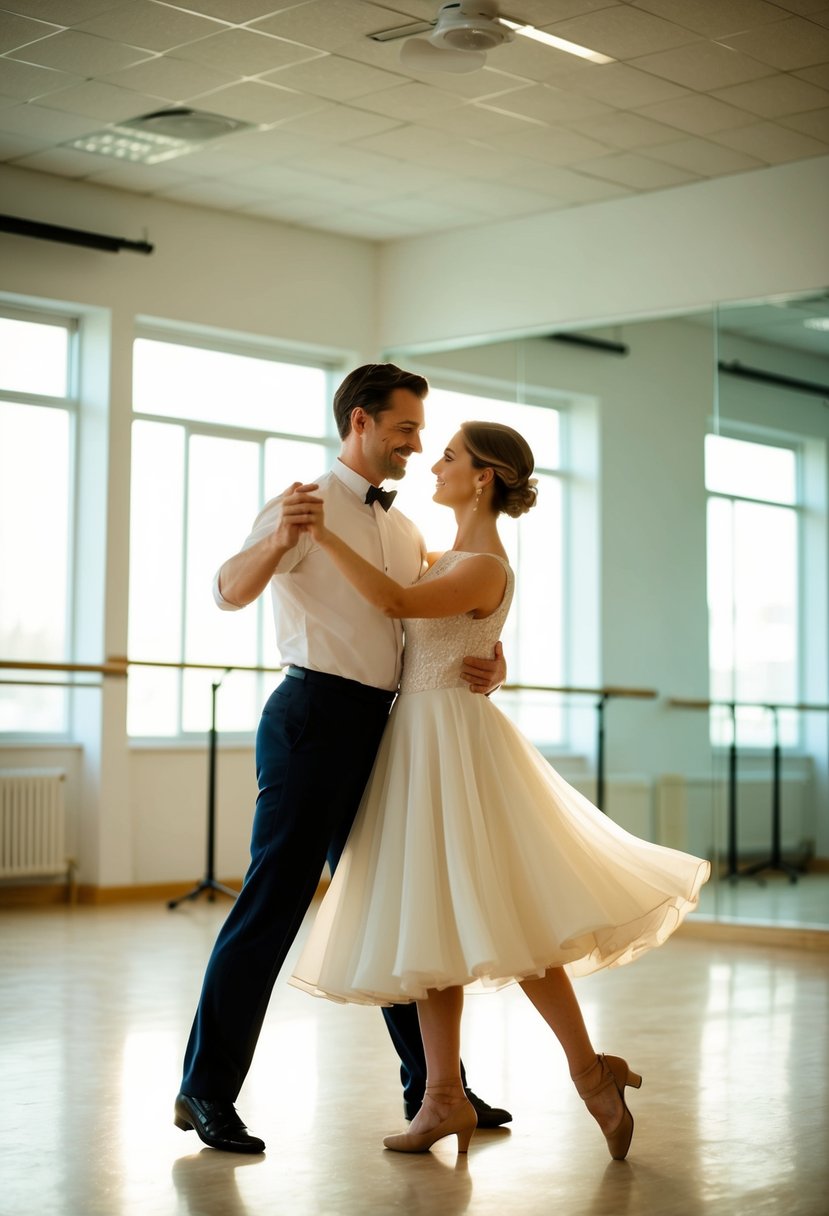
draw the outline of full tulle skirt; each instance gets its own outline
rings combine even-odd
[[[621,828],[566,782],[494,704],[463,687],[401,694],[395,704],[350,837],[290,982],[316,995],[343,1002],[385,1005],[421,999],[429,989],[459,985],[493,989],[562,964],[573,977],[628,963],[667,940],[697,904],[699,891],[711,872],[708,861],[636,838]]]

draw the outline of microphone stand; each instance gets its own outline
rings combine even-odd
[[[169,909],[173,909],[186,900],[194,900],[206,891],[209,902],[214,902],[216,891],[236,899],[238,892],[216,880],[214,855],[215,851],[216,781],[217,736],[216,719],[216,700],[217,692],[224,679],[234,669],[229,667],[225,669],[220,678],[211,685],[211,724],[209,733],[208,764],[207,825],[206,869],[203,878],[188,892],[182,896],[168,901],[167,905]]]

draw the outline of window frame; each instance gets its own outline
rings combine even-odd
[[[744,502],[792,512],[795,520],[795,556],[797,565],[795,585],[797,600],[795,616],[796,625],[795,660],[796,687],[794,701],[801,700],[805,679],[805,649],[803,643],[805,635],[805,599],[804,592],[805,551],[804,518],[805,513],[804,490],[803,440],[797,437],[785,437],[754,426],[733,423],[706,430],[706,435],[749,442],[768,447],[776,447],[792,452],[795,460],[794,502],[782,503],[777,500],[728,493],[708,488],[703,468],[706,510],[706,562],[708,554],[708,504],[715,498],[734,503]],[[787,743],[781,738],[781,751],[792,755],[802,753],[804,746],[804,726],[802,713],[796,716],[796,736],[793,742]],[[742,742],[737,739],[740,753],[759,756],[768,754],[772,744]],[[725,756],[731,744],[713,740],[709,725],[709,745],[716,756]],[[710,645],[709,639],[709,681],[711,680]]]
[[[265,480],[265,444],[271,439],[314,444],[321,448],[326,466],[335,458],[339,443],[332,412],[326,410],[324,434],[314,436],[265,430],[150,413],[131,407],[130,434],[135,421],[180,427],[184,435],[183,476],[183,499],[180,505],[182,533],[181,589],[179,629],[179,662],[185,662],[188,591],[186,575],[188,563],[188,520],[190,439],[194,436],[242,441],[258,446],[258,491],[261,507],[268,501]],[[267,340],[201,330],[180,328],[154,322],[136,324],[132,346],[134,359],[135,342],[140,339],[281,363],[313,368],[324,372],[326,397],[329,402],[345,370],[342,359]],[[178,731],[169,735],[127,735],[128,747],[140,749],[185,749],[204,740],[206,732],[182,729],[186,667],[177,671],[178,711]],[[257,665],[265,664],[265,633],[269,618],[267,596],[257,598],[255,606]],[[253,726],[245,731],[221,730],[222,747],[249,747]],[[257,694],[260,705],[265,701],[265,681],[273,678],[264,672],[257,674]],[[216,673],[223,671],[222,664],[217,664]]]
[[[78,519],[79,431],[81,411],[80,392],[80,317],[73,313],[64,313],[34,306],[29,307],[0,299],[0,318],[62,328],[67,334],[66,395],[62,397],[0,388],[0,401],[23,406],[29,405],[61,411],[68,416],[68,451],[66,519],[66,570],[64,632],[66,641],[63,662],[74,663],[76,654],[76,627],[74,573],[78,539]],[[71,686],[62,690],[64,701],[64,731],[0,731],[0,746],[73,745],[75,700]],[[64,673],[68,684],[73,673]]]

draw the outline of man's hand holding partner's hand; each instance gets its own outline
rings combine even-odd
[[[274,532],[274,541],[280,547],[291,549],[297,544],[300,534],[309,530],[308,526],[311,518],[312,504],[322,504],[321,500],[311,493],[319,487],[316,483],[303,484],[295,481],[283,494],[280,505],[280,513]]]

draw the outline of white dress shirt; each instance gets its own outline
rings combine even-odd
[[[367,602],[338,571],[326,553],[305,533],[296,545],[283,556],[270,582],[278,648],[284,665],[291,664],[351,679],[377,688],[396,690],[400,680],[403,644],[402,621],[389,618]],[[417,581],[425,566],[425,544],[415,524],[393,507],[386,513],[378,502],[367,505],[364,498],[371,483],[337,459],[333,469],[318,479],[318,494],[325,502],[326,525],[363,557],[405,587]],[[242,548],[247,550],[274,530],[282,496],[268,502],[258,516]],[[214,597],[220,609],[238,610],[221,596],[218,573],[214,581]]]

